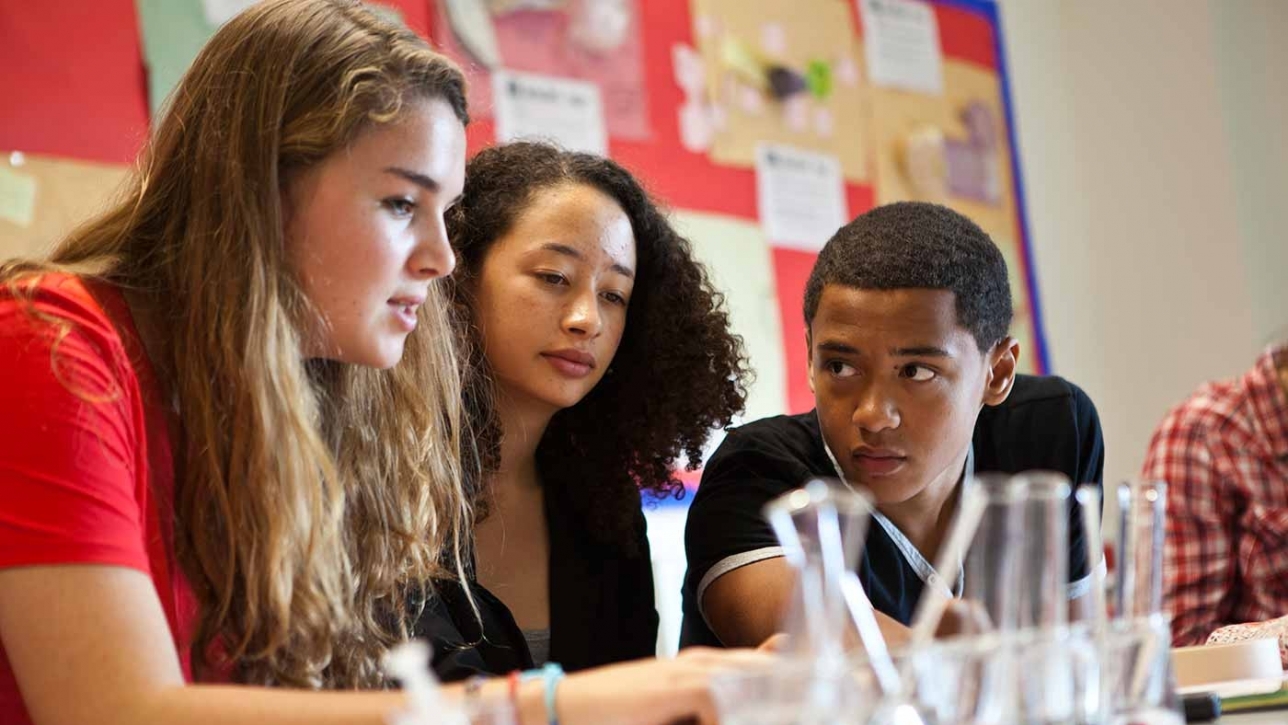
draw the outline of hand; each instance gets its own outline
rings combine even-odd
[[[970,600],[954,599],[945,606],[935,634],[936,638],[943,638],[966,634],[978,634],[993,630],[993,626],[987,611],[981,602]]]
[[[780,632],[769,637],[756,647],[756,651],[773,654],[781,654],[787,652],[791,643],[790,635]]]
[[[673,659],[642,660],[603,667],[570,675],[559,684],[556,705],[560,721],[563,725],[662,725],[692,719],[703,725],[715,725],[718,721],[708,687],[709,678],[718,672],[764,666],[773,661],[772,655],[750,650],[724,650],[704,648],[688,648]]]

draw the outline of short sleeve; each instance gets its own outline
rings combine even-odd
[[[0,292],[0,422],[0,568],[59,563],[93,563],[126,566],[148,571],[143,506],[146,478],[138,384],[114,326],[76,278],[58,277],[42,281],[31,300],[16,299],[5,290]]]
[[[784,451],[765,435],[751,435],[736,429],[726,439],[704,468],[701,484],[688,513],[685,532],[685,544],[688,567],[684,593],[700,608],[701,595],[709,584],[724,573],[757,561],[782,556],[780,543],[762,514],[764,506],[778,496],[802,485],[810,476],[807,468]]]
[[[1096,408],[1088,396],[1076,385],[1068,383],[1071,389],[1072,422],[1076,435],[1075,469],[1071,477],[1074,487],[1089,485],[1095,486],[1101,493],[1101,512],[1103,512],[1103,484],[1105,448],[1103,434]],[[1092,575],[1104,566],[1103,554],[1094,562],[1088,562],[1086,534],[1081,508],[1075,499],[1071,497],[1069,521],[1069,560],[1070,598],[1076,598],[1086,593],[1092,584]]]

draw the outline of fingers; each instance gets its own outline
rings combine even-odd
[[[774,654],[785,652],[790,644],[790,636],[785,633],[778,633],[768,638],[757,647],[755,651]]]

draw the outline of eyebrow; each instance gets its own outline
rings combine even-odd
[[[943,348],[932,346],[915,346],[917,347],[894,348],[888,351],[890,355],[896,357],[937,357],[948,358],[952,355]],[[826,341],[819,344],[818,350],[850,355],[861,355],[861,350],[849,344],[837,341]]]
[[[859,350],[852,346],[841,342],[831,341],[827,341],[819,344],[818,349],[821,351],[825,351],[842,354],[859,355]]]
[[[567,245],[551,242],[543,245],[541,249],[554,252],[580,260],[584,258],[581,252]],[[634,279],[634,272],[629,268],[617,263],[611,265],[610,269],[631,279]]]
[[[947,358],[952,356],[947,350],[942,348],[933,346],[915,346],[917,347],[895,348],[889,351],[892,356],[899,357],[938,357]]]
[[[399,167],[386,167],[384,171],[407,180],[433,193],[438,193],[441,189],[439,182],[432,178],[423,174]]]

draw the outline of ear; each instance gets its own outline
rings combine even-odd
[[[987,374],[983,400],[984,405],[995,406],[1001,404],[1008,398],[1014,383],[1020,351],[1018,343],[1014,338],[1007,336],[993,346],[986,356]]]
[[[806,334],[806,357],[807,377],[809,388],[812,393],[816,393],[815,386],[815,376],[812,358],[812,336],[810,331],[807,327]]]

